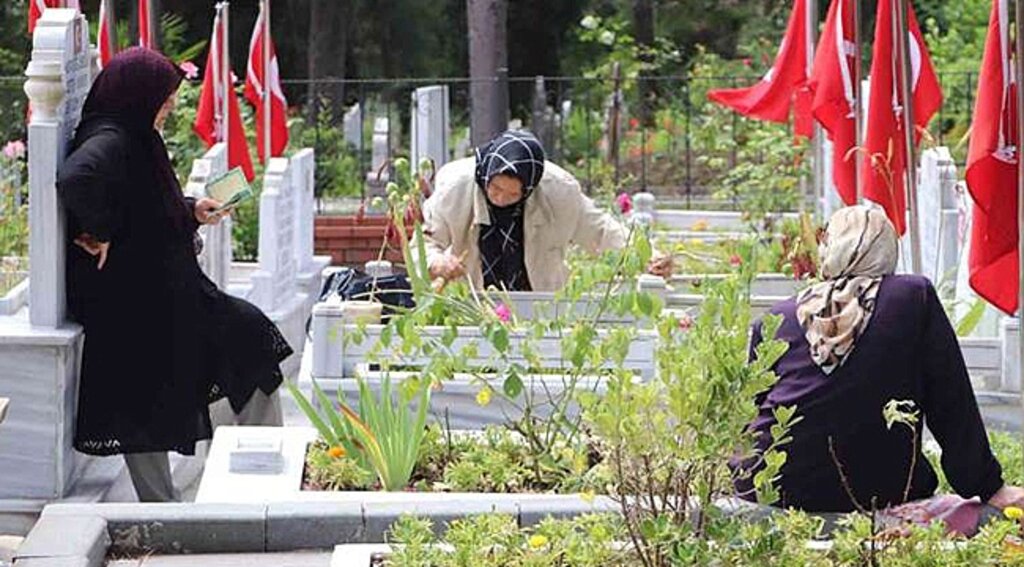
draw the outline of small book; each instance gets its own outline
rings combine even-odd
[[[221,203],[220,207],[210,213],[216,213],[235,207],[243,201],[253,196],[253,191],[241,169],[237,167],[214,179],[206,185],[206,192],[207,196]]]

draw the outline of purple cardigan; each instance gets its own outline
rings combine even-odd
[[[881,508],[901,503],[911,461],[913,441],[907,426],[897,424],[887,430],[881,411],[889,400],[914,400],[922,417],[916,431],[917,451],[909,500],[931,497],[937,486],[937,475],[921,453],[921,430],[925,423],[943,449],[942,467],[954,490],[964,498],[979,496],[984,503],[1003,485],[1001,467],[992,454],[955,333],[929,280],[916,276],[888,276],[881,284],[874,315],[847,362],[827,377],[814,363],[809,355],[809,345],[796,318],[796,303],[792,298],[773,307],[771,312],[785,316],[777,337],[790,347],[774,368],[780,379],[770,390],[758,396],[759,414],[750,427],[760,435],[757,446],[762,450],[767,446],[774,407],[795,405],[802,421],[791,429],[793,440],[785,449],[788,455],[779,483],[781,501],[777,505],[815,512],[844,512],[856,509],[842,483],[829,447],[830,436],[852,493],[864,508]],[[753,499],[751,479],[740,477],[735,486],[743,498]],[[751,349],[762,340],[759,322],[754,326]],[[751,468],[751,460],[739,467]]]

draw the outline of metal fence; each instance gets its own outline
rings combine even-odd
[[[708,89],[745,86],[758,81],[756,77],[659,76],[623,79],[575,76],[571,77],[513,77],[508,79],[511,103],[510,118],[539,135],[552,159],[573,172],[590,193],[602,189],[651,190],[664,201],[676,201],[682,206],[707,206],[729,208],[737,205],[712,198],[725,173],[743,161],[759,162],[763,157],[750,149],[751,134],[767,127],[707,102]],[[418,87],[443,84],[449,88],[450,158],[464,157],[469,151],[469,94],[471,82],[468,78],[422,78],[418,79],[359,79],[285,80],[285,88],[301,119],[293,130],[293,147],[314,146],[318,151],[318,189],[326,196],[364,196],[367,174],[381,164],[372,162],[373,119],[382,116],[390,117],[388,156],[408,155],[411,94]],[[939,73],[946,101],[929,127],[929,143],[950,146],[959,164],[967,157],[963,139],[968,130],[976,82],[975,73]],[[25,137],[26,99],[23,91],[24,77],[0,77],[0,144]],[[357,139],[355,144],[345,143],[344,116],[358,102],[360,111],[348,117]],[[785,126],[779,128],[778,143],[789,142]]]
[[[748,150],[752,132],[767,126],[709,104],[706,94],[709,89],[746,86],[759,80],[755,77],[716,77],[654,76],[618,80],[608,77],[514,77],[508,79],[511,102],[510,119],[538,134],[553,160],[565,166],[577,176],[588,191],[607,188],[651,191],[668,201],[677,201],[684,206],[731,206],[712,198],[723,174],[743,160],[759,161],[763,157]],[[388,155],[408,154],[411,94],[417,88],[430,85],[446,85],[450,94],[451,158],[463,157],[468,149],[470,79],[462,78],[424,78],[285,81],[293,103],[299,100],[309,127],[306,136],[325,150],[324,141],[331,145],[339,141],[344,111],[353,112],[348,119],[357,123],[360,151],[348,154],[362,176],[374,169],[370,148],[375,117],[390,117]],[[974,73],[941,73],[940,78],[947,100],[931,124],[927,143],[952,146],[959,162],[966,158],[966,144],[960,144],[969,124],[976,82]],[[789,139],[785,127],[778,127],[780,143]],[[359,113],[351,111],[358,102]]]

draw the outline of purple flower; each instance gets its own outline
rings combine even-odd
[[[11,160],[15,160],[24,158],[26,154],[26,146],[21,140],[14,140],[7,143],[2,150],[5,157]]]
[[[625,215],[629,214],[633,209],[632,199],[628,193],[621,193],[616,197],[616,202],[622,214]]]
[[[503,303],[499,303],[495,306],[494,311],[495,315],[504,323],[510,322],[512,314],[508,306]]]

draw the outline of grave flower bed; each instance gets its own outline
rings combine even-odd
[[[749,516],[728,514],[717,504],[734,493],[730,459],[752,454],[754,440],[746,427],[756,414],[755,395],[771,387],[777,378],[770,369],[785,352],[786,344],[773,338],[782,318],[765,316],[755,362],[748,362],[750,291],[763,243],[753,242],[725,276],[700,287],[705,299],[696,312],[685,317],[663,310],[661,299],[622,284],[640,276],[653,253],[647,233],[635,228],[626,249],[594,259],[574,258],[570,283],[556,296],[559,301],[591,301],[596,308],[521,321],[479,290],[429,281],[422,251],[403,237],[402,246],[417,307],[394,314],[375,338],[379,389],[358,377],[358,404],[340,394],[333,400],[315,385],[310,399],[293,388],[293,393],[322,438],[307,453],[305,484],[309,489],[502,493],[515,492],[568,493],[588,499],[600,494],[617,507],[618,515],[548,522],[523,530],[509,517],[487,515],[455,521],[440,539],[427,521],[408,518],[391,527],[392,553],[381,559],[395,565],[969,565],[1015,564],[1021,560],[1009,550],[1021,527],[1011,518],[987,525],[974,540],[950,540],[941,527],[888,529],[871,514],[846,516],[827,534],[825,519],[794,512]],[[485,407],[499,399],[519,409],[500,427],[475,433],[453,432],[442,423],[426,426],[430,397],[457,375],[468,376],[477,387],[477,403]],[[796,407],[778,408],[764,467],[752,480],[759,503],[770,506],[778,497],[775,482],[785,461],[790,427],[800,419]],[[657,336],[650,376],[639,376],[623,364],[631,342],[644,330]],[[560,379],[563,389],[541,398],[523,378],[542,371]],[[403,208],[419,195],[389,186],[393,217],[404,235]],[[559,364],[545,364],[535,349],[539,340],[558,336]],[[599,328],[605,312],[634,317],[635,324]],[[484,350],[489,353],[485,366],[470,364]],[[424,361],[413,367],[402,366],[406,355]],[[590,377],[600,379],[602,388],[582,387]],[[471,328],[475,341],[458,341]],[[361,341],[358,331],[344,340]],[[1019,463],[1019,452],[1005,458]]]

